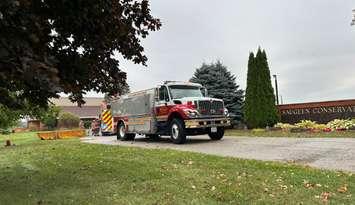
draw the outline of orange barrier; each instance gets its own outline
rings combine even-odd
[[[76,138],[85,137],[86,135],[86,134],[85,130],[81,129],[77,129],[79,130],[62,130],[54,131],[42,132],[38,132],[37,135],[40,139],[45,140],[65,139],[72,138]]]

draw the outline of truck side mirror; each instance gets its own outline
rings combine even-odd
[[[155,91],[155,98],[154,96],[155,101],[159,101],[159,88],[156,88]]]
[[[204,87],[203,87],[199,90],[201,90],[203,96],[206,97],[208,96],[208,92],[206,88]]]

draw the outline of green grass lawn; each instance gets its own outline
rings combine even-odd
[[[344,131],[324,132],[308,132],[294,133],[282,131],[266,131],[258,130],[256,131],[248,130],[228,129],[230,130],[226,130],[225,136],[237,136],[250,137],[248,136],[255,137],[295,137],[299,138],[303,137],[308,138],[355,138],[355,131]]]
[[[193,153],[168,150],[159,150],[88,144],[81,143],[78,139],[69,140],[43,141],[36,139],[34,132],[25,134],[15,134],[9,137],[0,136],[0,140],[3,145],[6,138],[11,138],[16,145],[11,147],[0,146],[0,204],[146,204],[323,204],[326,197],[329,204],[355,204],[355,175],[348,173],[327,171],[287,164],[229,158]],[[337,190],[343,186],[343,191]]]

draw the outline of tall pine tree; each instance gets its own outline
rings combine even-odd
[[[255,58],[254,53],[251,52],[249,56],[248,64],[247,81],[247,86],[245,95],[244,112],[244,121],[247,123],[248,127],[256,127],[259,123],[258,121],[259,117],[258,115],[259,111],[259,107],[255,104],[259,104],[258,100],[258,95],[257,82],[260,81],[256,78],[259,76],[255,73],[257,72],[256,67],[256,62]]]
[[[279,115],[275,103],[275,97],[273,88],[271,83],[270,70],[268,64],[266,53],[259,48],[255,57],[253,53],[250,53],[248,65],[247,84],[245,103],[244,112],[245,117],[245,121],[249,128],[263,128],[267,126],[272,126],[279,121]]]
[[[206,87],[211,97],[223,99],[226,107],[229,111],[233,117],[233,121],[236,123],[242,119],[243,110],[242,112],[243,97],[244,91],[239,88],[239,85],[236,84],[236,78],[219,60],[215,63],[207,64],[203,63],[201,67],[196,70],[193,76],[190,80],[192,82],[201,84]]]

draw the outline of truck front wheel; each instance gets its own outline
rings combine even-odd
[[[211,132],[211,129],[208,134],[210,138],[210,139],[215,140],[221,140],[223,138],[224,134],[224,128],[222,127],[218,127],[217,130],[217,132]]]
[[[173,119],[170,124],[170,132],[171,140],[176,144],[182,144],[186,142],[186,136],[184,124],[182,120],[178,119]]]

